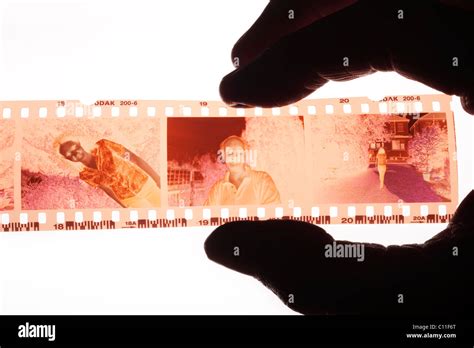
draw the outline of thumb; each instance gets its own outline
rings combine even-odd
[[[225,224],[217,228],[205,241],[205,250],[209,259],[236,271],[255,277],[271,290],[290,308],[303,314],[433,314],[467,312],[473,309],[472,296],[474,289],[471,281],[474,241],[473,227],[474,223],[474,191],[471,192],[459,206],[447,228],[423,244],[396,245],[385,247],[377,244],[336,241],[320,227],[309,223],[290,220],[238,221]],[[362,258],[344,256],[336,257],[327,251],[336,247],[348,250],[362,250]],[[459,256],[454,257],[451,251],[454,245],[461,250]],[[407,300],[401,305],[399,301],[400,293]]]
[[[365,253],[363,262],[348,258],[327,258],[325,246],[334,244],[334,239],[321,228],[309,223],[287,220],[267,220],[254,222],[248,221],[232,222],[218,227],[208,238],[205,243],[205,251],[210,259],[236,271],[255,277],[272,291],[291,309],[304,314],[349,314],[364,311],[360,308],[367,305],[367,301],[355,298],[369,288],[376,289],[386,282],[382,280],[389,272],[383,272],[383,258],[385,248],[376,244]],[[370,295],[373,304],[373,308],[377,308],[378,301],[371,290]],[[337,242],[343,244],[349,242]]]

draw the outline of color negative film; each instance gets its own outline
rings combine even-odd
[[[239,219],[295,219],[317,224],[430,223],[449,221],[458,204],[458,191],[454,120],[450,105],[451,97],[443,95],[424,96],[394,96],[375,102],[366,98],[305,100],[291,106],[269,109],[237,109],[228,107],[221,102],[104,100],[88,106],[76,101],[8,101],[0,103],[0,227],[2,231],[70,230],[169,227],[216,225]]]

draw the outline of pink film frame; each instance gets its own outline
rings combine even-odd
[[[23,231],[74,230],[202,226],[217,226],[233,220],[292,219],[317,224],[373,224],[434,223],[449,222],[458,204],[458,181],[454,119],[449,95],[388,96],[379,102],[367,98],[309,99],[285,107],[236,109],[217,101],[200,101],[104,100],[88,106],[78,101],[0,101],[0,231],[10,232]],[[152,168],[160,179],[155,181],[161,198],[159,206],[133,198],[135,206],[123,207],[115,202],[98,187],[92,187],[77,176],[79,170],[61,156],[56,147],[63,139],[75,137],[93,145],[101,139],[112,140],[137,155],[143,161],[125,164],[123,168]],[[241,185],[232,182],[234,173],[226,163],[218,162],[218,145],[231,134],[248,140],[247,158],[253,158],[255,163],[247,162],[247,171]],[[203,206],[214,186],[220,189],[217,200],[237,202]],[[258,173],[267,173],[273,183],[270,188]],[[261,197],[277,196],[277,200],[259,203]],[[386,163],[378,155],[384,147]],[[229,187],[235,188],[235,193],[229,193]]]

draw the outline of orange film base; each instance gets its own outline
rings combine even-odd
[[[195,101],[103,100],[87,106],[78,101],[0,101],[0,230],[5,232],[24,231],[213,226],[241,219],[293,219],[316,224],[388,224],[449,222],[458,204],[458,179],[454,119],[449,96],[440,95],[392,96],[376,102],[366,98],[304,100],[293,105],[277,108],[230,108],[221,102]]]

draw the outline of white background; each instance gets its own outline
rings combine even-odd
[[[266,4],[265,0],[230,0],[106,1],[102,0],[64,1],[0,1],[0,100],[79,99],[89,102],[98,99],[178,99],[211,100],[219,99],[218,86],[221,78],[232,69],[230,54],[233,44],[254,21]],[[252,278],[228,270],[207,260],[202,245],[212,228],[71,232],[0,233],[0,314],[293,314],[269,291]],[[310,98],[412,94],[428,94],[436,91],[392,73],[377,74],[347,83],[330,83],[315,93]],[[443,229],[443,224],[409,226],[325,226],[326,230],[337,239],[377,242],[383,245],[422,242]],[[457,97],[454,104],[458,146],[460,197],[464,197],[473,188],[472,135],[473,118],[462,111]]]

